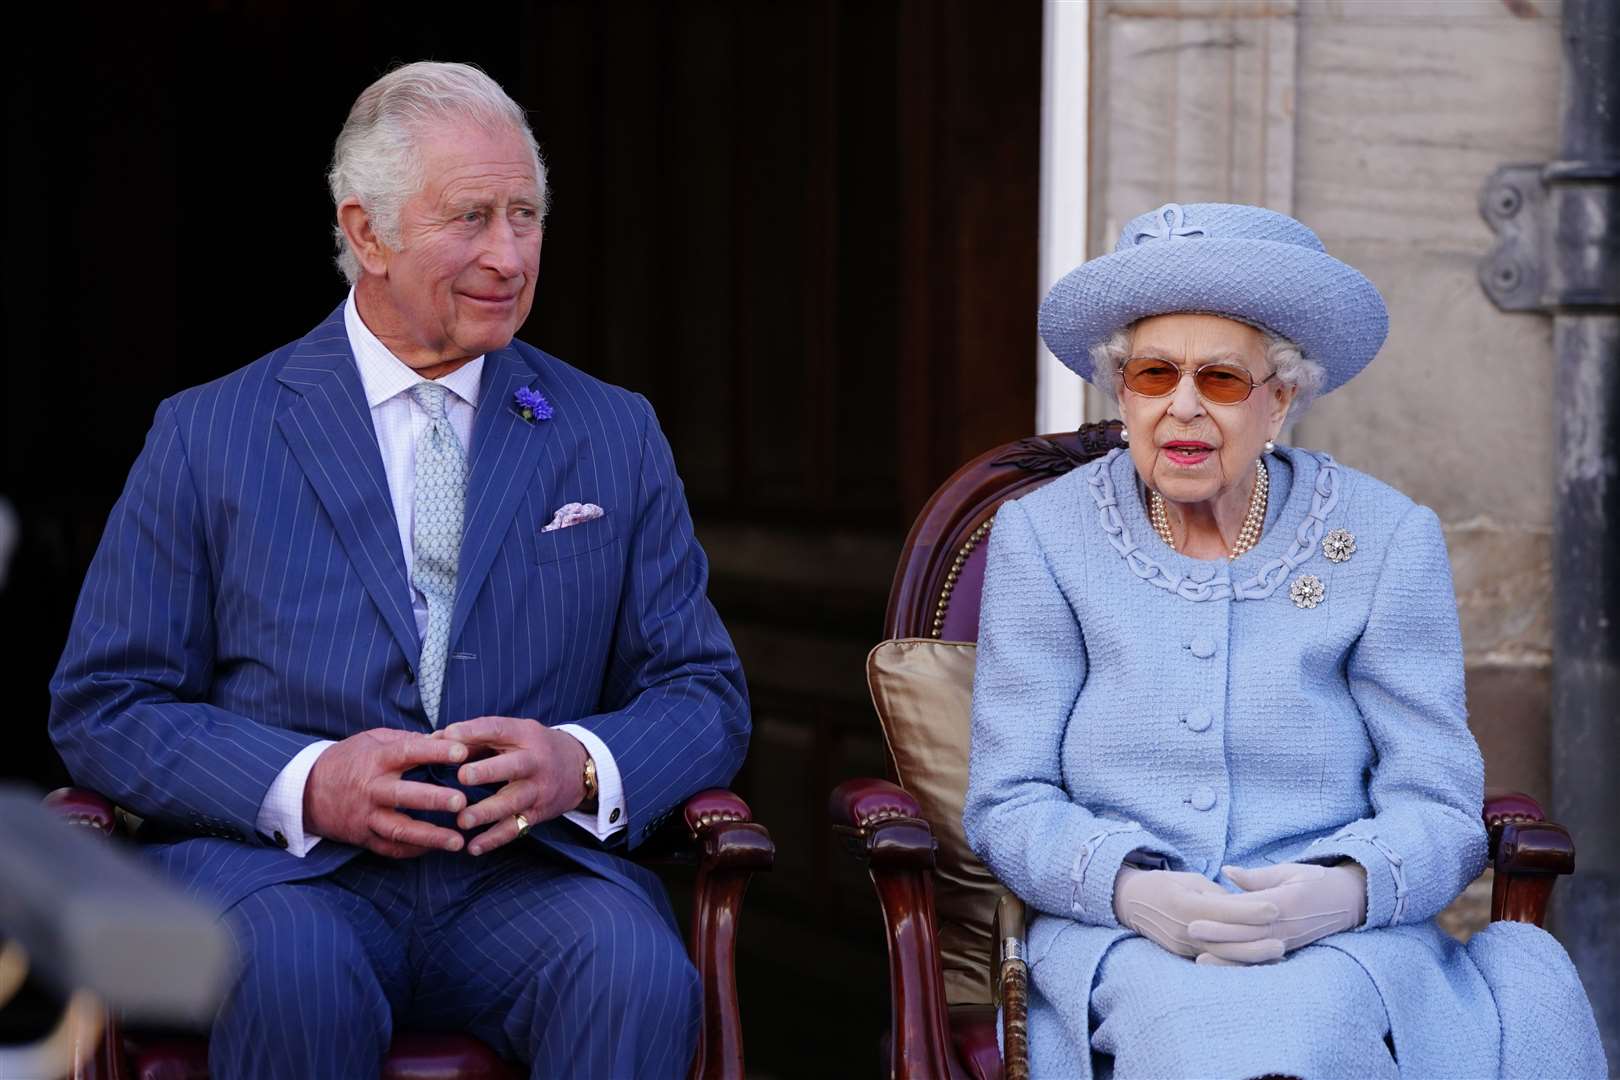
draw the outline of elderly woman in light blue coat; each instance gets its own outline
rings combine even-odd
[[[1482,761],[1466,722],[1461,644],[1444,537],[1433,511],[1322,454],[1276,443],[1291,412],[1342,385],[1373,359],[1388,330],[1383,298],[1362,274],[1331,257],[1308,227],[1253,206],[1168,205],[1128,223],[1113,254],[1082,265],[1056,286],[1041,308],[1041,334],[1061,361],[1119,399],[1129,445],[1000,509],[991,532],[975,684],[966,835],[995,874],[1039,913],[1029,926],[1031,1063],[1035,1077],[1389,1077],[1600,1076],[1606,1071],[1590,1009],[1573,968],[1556,940],[1534,926],[1496,922],[1462,946],[1437,928],[1433,917],[1483,870]]]

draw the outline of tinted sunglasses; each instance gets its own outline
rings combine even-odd
[[[1248,399],[1255,388],[1277,377],[1275,371],[1257,383],[1246,368],[1233,363],[1213,362],[1201,365],[1191,373],[1197,393],[1207,402],[1226,405],[1238,404]],[[1126,387],[1139,396],[1154,398],[1168,396],[1176,390],[1184,373],[1182,368],[1167,360],[1150,357],[1137,357],[1126,362],[1122,369],[1122,379]]]

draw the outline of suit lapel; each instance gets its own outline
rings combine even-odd
[[[323,324],[297,344],[276,378],[300,396],[276,416],[277,424],[334,525],[350,561],[410,664],[417,664],[420,647],[409,603],[410,594],[397,522],[370,413],[348,339],[341,306]]]
[[[525,495],[556,420],[531,422],[523,419],[512,406],[515,392],[522,387],[540,388],[538,374],[511,346],[487,355],[474,428],[462,546],[459,560],[457,593],[450,626],[450,645],[455,645],[488,574],[495,555],[517,509]]]

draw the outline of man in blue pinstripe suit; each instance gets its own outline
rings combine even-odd
[[[547,193],[544,167],[522,110],[486,75],[459,64],[409,64],[361,93],[338,140],[330,177],[349,298],[310,334],[227,376],[164,401],[91,566],[53,688],[52,735],[76,781],[98,788],[167,834],[149,850],[171,875],[228,912],[243,969],[209,1039],[214,1076],[374,1076],[395,1025],[469,1031],[542,1076],[680,1075],[692,1056],[699,1017],[696,980],[657,879],[623,858],[693,792],[732,779],[750,733],[744,680],[730,641],[705,595],[707,571],[664,438],[645,399],[596,380],[513,338],[533,301]]]

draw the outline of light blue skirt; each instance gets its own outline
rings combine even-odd
[[[1512,1077],[1516,1080],[1607,1077],[1603,1049],[1578,975],[1557,942],[1541,928],[1517,923],[1493,923],[1462,946],[1431,923],[1335,935],[1268,965],[1201,967],[1125,930],[1091,927],[1041,914],[1030,923],[1031,987],[1029,1026],[1033,1076],[1124,1080],[1206,1078],[1241,1080],[1273,1074],[1320,1078]]]
[[[1252,1078],[1274,1073],[1298,1077],[1394,1080],[1399,1075],[1388,1040],[1390,1025],[1383,1001],[1371,979],[1354,959],[1334,949],[1314,945],[1297,951],[1281,963],[1255,966],[1200,966],[1139,936],[1118,942],[1103,958],[1090,1000],[1094,1076],[1101,1078]]]

